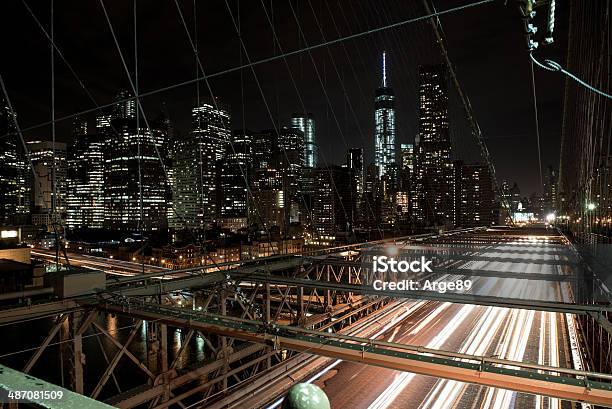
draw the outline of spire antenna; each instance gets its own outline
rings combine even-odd
[[[383,87],[387,87],[386,65],[386,51],[383,51],[382,56],[382,85]]]

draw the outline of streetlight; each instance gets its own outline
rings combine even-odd
[[[596,207],[597,206],[593,203],[588,203],[587,205],[587,209],[591,211],[595,209]]]

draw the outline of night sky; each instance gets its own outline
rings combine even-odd
[[[300,97],[307,111],[315,113],[321,164],[343,162],[347,147],[364,147],[367,161],[373,161],[373,92],[380,83],[380,52],[388,52],[390,81],[397,99],[398,143],[412,142],[416,133],[418,65],[442,62],[429,22],[419,22],[288,57],[254,67],[264,94],[263,100],[250,68],[213,78],[209,81],[214,94],[230,107],[233,128],[266,129],[287,123],[292,112],[303,112]],[[451,56],[491,152],[499,180],[517,181],[524,195],[540,190],[529,62],[520,16],[515,1],[498,1],[441,17]],[[260,0],[241,1],[228,0],[245,42],[249,58],[254,61],[323,42],[323,36],[328,40],[426,14],[420,1],[306,0],[263,0],[281,44],[277,45]],[[49,43],[21,0],[6,0],[1,3],[2,55],[0,69],[23,129],[51,119],[51,80]],[[74,2],[55,1],[55,42],[100,106],[111,102],[119,88],[131,88],[99,2],[90,0]],[[141,93],[196,78],[196,61],[173,0],[141,1],[137,2],[138,74]],[[189,1],[178,1],[193,39],[196,21],[200,56],[206,73],[216,73],[248,62],[224,0],[194,1]],[[541,137],[543,167],[558,165],[564,81],[560,75],[535,69]],[[196,84],[189,84],[142,99],[147,115],[154,116],[165,106],[176,129],[183,134],[190,130],[190,109],[196,98]],[[56,53],[56,118],[95,107]],[[134,72],[134,28],[133,1],[108,0],[104,1],[132,76]],[[458,156],[473,162],[476,149],[456,96],[450,95],[450,117],[453,141]],[[555,43],[538,52],[538,56],[565,63],[568,5],[562,2],[558,7]],[[26,0],[45,29],[49,30],[51,2]],[[58,140],[69,141],[71,120],[57,123]],[[27,138],[50,139],[50,126],[27,131]],[[437,10],[444,10],[470,1],[434,0]],[[209,95],[204,81],[200,83],[200,95]],[[305,38],[301,34],[289,4],[292,5]],[[299,91],[293,87],[287,64]]]

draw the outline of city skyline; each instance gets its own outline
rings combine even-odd
[[[393,94],[386,69],[386,55],[383,51],[379,86],[373,110],[377,131],[369,138],[379,155],[369,164],[363,156],[364,147],[349,147],[344,162],[313,167],[316,156],[316,117],[312,114],[293,114],[278,130],[230,130],[232,112],[219,100],[205,98],[192,108],[192,131],[185,136],[175,135],[172,122],[163,113],[152,121],[141,117],[128,91],[120,90],[113,106],[98,113],[93,130],[82,118],[73,121],[73,138],[68,147],[63,142],[41,141],[28,143],[39,186],[33,186],[32,220],[38,225],[65,224],[70,228],[101,228],[129,232],[149,232],[167,229],[208,229],[216,225],[234,232],[257,225],[266,231],[276,226],[285,237],[292,222],[323,236],[330,243],[340,235],[355,234],[355,229],[420,229],[438,226],[493,224],[500,218],[493,213],[495,199],[490,178],[480,186],[477,177],[474,203],[484,203],[482,212],[471,217],[459,216],[463,187],[475,181],[462,182],[464,165],[454,165],[449,133],[448,76],[443,65],[419,67],[419,131],[414,144],[397,144],[395,138]],[[58,163],[50,164],[54,156],[50,149],[55,144]],[[365,170],[375,166],[374,174]]]
[[[373,146],[365,142],[374,130],[368,113],[374,88],[380,80],[371,74],[380,63],[380,53],[386,49],[393,57],[398,122],[397,143],[414,143],[417,127],[417,108],[414,101],[418,65],[440,62],[431,35],[422,33],[423,25],[402,29],[401,34],[421,39],[422,46],[413,50],[413,61],[409,64],[394,32],[363,39],[358,43],[330,48],[332,60],[325,49],[313,51],[314,67],[307,53],[287,60],[301,95],[296,94],[283,61],[261,65],[256,68],[270,110],[265,108],[249,68],[211,79],[212,90],[232,111],[232,129],[243,128],[244,122],[254,129],[273,128],[268,110],[277,126],[292,113],[306,111],[315,114],[322,156],[330,163],[341,163],[346,147],[363,146],[366,160],[373,158]],[[499,30],[488,30],[487,21],[479,20],[479,27],[488,34],[485,43],[475,41],[477,32],[448,37],[460,78],[464,82],[497,167],[498,180],[516,179],[526,192],[539,191],[540,185],[521,170],[513,172],[511,157],[519,146],[535,147],[533,113],[528,110],[528,65],[506,79],[517,86],[500,88],[492,82],[490,66],[504,58],[519,61],[525,56],[515,11],[497,4],[490,4],[460,17],[450,16],[442,18],[448,31],[456,32],[462,19],[476,19],[484,13],[502,25]],[[99,58],[65,36],[76,24],[72,21],[63,28],[57,25],[58,45],[70,62],[76,50],[84,57],[73,66],[99,104],[111,102],[117,89],[130,88],[106,27],[90,39],[117,70],[99,72],[94,63]],[[9,93],[14,85],[22,90],[15,98],[15,106],[24,127],[49,119],[48,98],[41,91],[48,88],[48,78],[38,77],[30,84],[21,84],[9,64],[7,74]],[[538,96],[545,101],[541,110],[542,166],[557,165],[558,123],[550,120],[550,112],[560,113],[561,80],[535,73],[550,91]],[[149,116],[156,116],[165,101],[176,131],[181,134],[190,132],[188,111],[196,98],[196,85],[188,85],[174,91],[143,98],[142,103]],[[56,54],[57,76],[57,116],[69,114],[92,104]],[[182,79],[193,78],[195,63],[179,58],[172,68],[161,75],[158,71],[164,64],[140,73],[141,89],[148,90]],[[285,52],[304,44],[304,38],[297,39],[295,21],[288,6],[276,4],[277,33]],[[220,53],[224,59],[201,61],[208,73],[239,64],[239,45],[229,27],[219,31],[233,47],[225,47]],[[111,1],[108,8],[131,71],[133,63],[128,40],[132,35],[129,19],[118,18],[118,11],[129,12]],[[33,28],[26,41],[42,55],[49,52],[44,46],[44,35],[25,8],[16,10],[16,17]],[[180,51],[167,49],[169,45],[190,46],[183,30],[179,25],[174,33],[151,41],[171,56]],[[315,35],[319,31],[311,11],[305,10],[300,15],[300,23],[309,44],[319,42]],[[418,6],[399,7],[387,5],[386,19],[390,21],[403,16],[425,14]],[[273,44],[266,41],[257,46],[247,43],[251,60],[271,55]],[[326,38],[337,36],[326,5],[315,4],[319,19],[327,19]],[[341,35],[350,33],[344,19],[352,15],[350,10],[340,11],[331,4],[330,9],[335,12]],[[58,125],[57,139],[64,141],[70,136],[70,121],[60,121]],[[341,73],[352,106],[346,106],[333,63]],[[490,96],[514,94],[504,98],[505,109],[488,106]],[[525,172],[537,169],[537,156],[525,155]],[[215,51],[218,46],[203,34],[200,43],[203,49]],[[26,136],[38,139],[50,134],[49,128],[26,132]],[[142,59],[149,60],[152,56],[149,43],[142,43],[139,50]],[[352,31],[374,25],[374,21],[358,18]],[[48,11],[32,5],[34,12],[48,31],[44,18]],[[102,11],[96,7],[84,6],[79,11],[86,15],[96,15]],[[546,49],[554,56],[563,47],[563,39]],[[498,55],[494,41],[501,41],[511,47]],[[189,25],[193,22],[193,11],[186,6],[183,11]],[[326,84],[330,105],[322,92],[320,81]],[[201,82],[200,95],[210,94],[206,84]],[[354,11],[375,6],[354,3]],[[478,57],[478,51],[486,48],[488,60]],[[458,50],[474,50],[468,60]],[[213,9],[228,14],[219,4],[212,4]],[[470,47],[452,47],[453,42],[463,42]],[[254,30],[246,22],[243,30]],[[244,85],[244,98],[240,90],[241,81]],[[31,59],[31,55],[23,55],[24,61]],[[565,24],[561,14],[558,24]]]
[[[252,408],[299,407],[373,409],[420,407],[490,409],[612,407],[612,309],[612,201],[612,59],[612,0],[466,0],[378,1],[374,0],[192,1],[93,0],[76,3],[24,0],[1,3],[8,22],[0,26],[4,57],[0,75],[0,323],[5,329],[0,349],[0,405],[99,408]]]

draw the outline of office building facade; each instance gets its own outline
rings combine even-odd
[[[304,114],[293,114],[291,118],[291,127],[298,129],[304,134],[304,146],[303,148],[304,156],[303,166],[311,169],[317,167],[316,131],[314,115],[310,113]]]
[[[192,109],[192,131],[187,135],[176,140],[175,145],[173,176],[174,181],[173,196],[173,202],[177,215],[177,223],[187,228],[204,228],[216,222],[219,214],[219,198],[217,194],[217,185],[220,162],[229,148],[229,143],[231,136],[229,111],[217,100],[201,103]]]
[[[30,212],[31,182],[31,169],[15,127],[15,117],[6,103],[0,98],[0,135],[6,135],[0,138],[0,224],[21,224],[26,223]]]
[[[418,224],[426,226],[439,226],[452,225],[454,220],[453,203],[453,166],[451,158],[451,146],[449,130],[447,74],[445,66],[440,65],[420,66],[419,71],[419,103],[418,134],[415,142],[416,158],[414,182],[415,202],[413,207],[414,219]]]
[[[66,208],[67,214],[66,223],[69,228],[102,228],[104,224],[104,158],[105,138],[103,134],[88,132],[86,121],[77,119],[74,126],[73,139],[67,150],[67,187]]]
[[[121,231],[148,232],[167,228],[167,188],[164,168],[167,157],[167,131],[164,124],[157,121],[148,121],[149,129],[145,120],[136,115],[134,100],[118,102],[115,106],[108,123],[105,116],[97,121],[105,136],[104,161],[104,228]],[[118,101],[126,98],[130,95],[124,92],[117,96]]]

